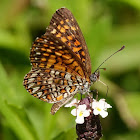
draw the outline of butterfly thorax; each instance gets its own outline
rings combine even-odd
[[[80,94],[82,94],[89,93],[90,89],[89,91],[91,84],[90,83],[86,81],[87,82],[85,82],[82,84],[84,85],[79,87]]]
[[[96,82],[99,78],[100,74],[99,71],[95,71],[95,72],[91,74],[90,79],[90,81],[86,81],[86,79],[83,80],[83,83],[79,83],[82,85],[84,85],[79,87],[80,94],[83,94],[91,92],[90,91],[90,86]]]

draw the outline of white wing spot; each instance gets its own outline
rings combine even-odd
[[[36,87],[32,89],[34,90],[31,92],[35,93],[40,87]]]
[[[84,85],[82,84],[84,83],[79,83],[80,86]]]
[[[37,73],[33,73],[30,77],[36,77],[37,75]]]
[[[38,73],[42,70],[37,70],[36,73]]]
[[[56,100],[56,99],[52,93],[51,95],[52,98],[55,102]]]
[[[52,84],[53,81],[49,80],[48,83],[48,84]]]
[[[67,73],[65,76],[66,77],[64,78],[69,80],[71,77],[71,75]]]
[[[42,94],[42,92],[38,92],[37,95],[40,97]]]
[[[56,32],[56,29],[54,29],[50,32],[53,34],[57,33]]]
[[[32,87],[32,85],[33,87],[35,83],[32,83],[28,85],[28,88]]]
[[[55,93],[54,91],[54,96],[57,97],[58,96],[56,91]]]
[[[62,46],[58,46],[58,49],[62,49]]]
[[[44,38],[44,42],[47,42],[46,38],[45,40]]]
[[[29,80],[28,78],[28,83],[33,82],[35,78],[30,78]]]
[[[41,97],[44,99],[46,99],[46,96]]]
[[[40,52],[36,52],[37,55],[41,55],[41,53]]]
[[[51,87],[54,88],[56,87],[55,84],[52,84]]]
[[[70,87],[66,87],[66,90],[69,94]]]
[[[51,74],[54,75],[55,71],[53,70],[51,70]]]
[[[58,75],[59,75],[60,72],[58,71],[57,70],[55,74]]]
[[[69,95],[66,93],[63,95],[64,97],[65,98]]]
[[[40,72],[40,76],[43,76],[45,74],[41,73]]]

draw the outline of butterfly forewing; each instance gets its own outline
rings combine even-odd
[[[51,20],[49,28],[46,30],[53,34],[66,44],[78,57],[82,63],[85,68],[86,68],[86,73],[87,71],[89,77],[91,74],[91,63],[89,54],[86,43],[83,36],[79,26],[77,22],[72,14],[69,10],[65,8],[60,8],[62,9],[57,10],[55,14],[53,16]]]
[[[67,71],[67,72],[78,75],[82,77],[85,77],[84,71],[81,63],[79,63],[78,59],[75,58],[75,54],[68,48],[67,48],[63,42],[54,36],[52,36],[48,34],[49,35],[44,35],[40,38],[37,38],[35,41],[31,50],[30,56],[30,60],[34,68],[38,67],[43,68],[53,68],[57,70]]]

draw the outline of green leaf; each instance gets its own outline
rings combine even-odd
[[[8,123],[9,127],[14,131],[19,138],[24,140],[26,139],[35,140],[36,138],[36,132],[35,134],[34,129],[30,123],[30,122],[25,111],[24,110],[21,106],[18,100],[15,95],[16,95],[16,91],[14,91],[14,89],[11,84],[10,86],[9,80],[4,69],[0,63],[0,72],[1,70],[0,77],[0,85],[1,85],[0,92],[0,111],[2,115],[3,115],[5,119]]]

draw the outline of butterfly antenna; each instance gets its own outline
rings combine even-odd
[[[125,46],[122,46],[122,47],[111,55],[103,61],[95,71],[95,72],[98,71],[101,66],[109,59],[114,55],[119,52],[125,48]]]

